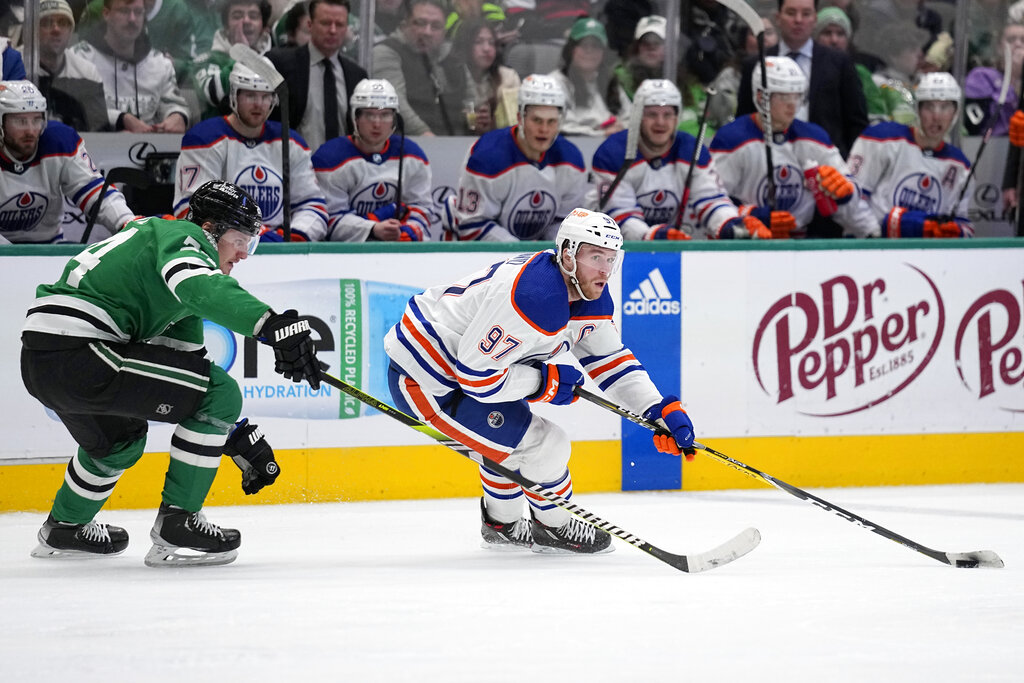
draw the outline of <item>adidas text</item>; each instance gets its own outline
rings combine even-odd
[[[624,313],[628,315],[678,315],[681,309],[679,301],[656,300],[627,301],[623,306]]]
[[[627,315],[678,315],[681,311],[681,305],[679,301],[673,298],[672,294],[659,269],[655,268],[648,275],[630,295],[628,300],[623,304],[623,312]]]

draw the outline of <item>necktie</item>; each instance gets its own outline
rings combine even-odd
[[[790,51],[787,56],[794,61],[797,65],[802,71],[804,70],[801,61],[802,53],[797,51]]]
[[[323,81],[324,110],[325,114],[325,133],[327,141],[339,136],[339,122],[337,92],[336,84],[333,73],[333,67],[330,59],[324,59],[322,62],[324,66]]]

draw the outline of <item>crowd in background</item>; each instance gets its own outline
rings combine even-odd
[[[47,119],[61,121],[76,130],[183,133],[205,118],[230,114],[231,45],[242,43],[268,58],[282,74],[296,48],[328,53],[337,45],[342,72],[336,80],[350,92],[363,77],[386,79],[397,88],[405,135],[477,135],[515,124],[517,90],[529,74],[550,74],[567,94],[562,135],[606,137],[628,126],[633,95],[643,80],[662,77],[667,53],[679,56],[674,71],[683,102],[677,128],[695,135],[702,116],[707,118],[709,138],[738,115],[754,110],[747,89],[758,42],[747,24],[715,0],[680,3],[678,44],[667,50],[675,32],[666,24],[666,0],[351,0],[344,17],[326,28],[311,21],[309,0],[39,0],[36,69],[26,53],[25,9],[21,0],[0,0],[0,35],[5,81],[30,77],[47,100]],[[912,89],[924,73],[953,71],[954,37],[966,31],[968,72],[962,85],[964,100],[958,124],[966,134],[978,134],[994,119],[994,135],[1007,135],[1018,100],[1024,51],[1024,1],[970,0],[967,27],[956,26],[956,4],[947,0],[819,0],[809,29],[816,44],[844,53],[851,68],[838,71],[843,87],[863,92],[867,119],[854,117],[834,124],[815,118],[816,81],[797,116],[823,125],[845,159],[855,138],[866,125],[886,121],[909,123],[916,118]],[[341,130],[306,125],[305,89],[335,88],[302,64],[297,78],[285,74],[293,89],[291,126],[304,135],[312,153],[325,141],[352,130],[342,96]],[[781,1],[759,0],[751,4],[763,21],[765,46],[785,55],[778,47]],[[997,104],[1007,59],[1011,79],[1005,104]],[[372,3],[373,31],[364,31],[359,18]],[[361,49],[359,36],[372,35],[373,50]]]

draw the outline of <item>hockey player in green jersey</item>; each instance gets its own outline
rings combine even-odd
[[[50,513],[39,532],[34,557],[117,555],[129,545],[126,529],[93,521],[124,471],[138,461],[145,447],[148,419],[175,424],[160,508],[150,536],[154,544],[144,560],[148,566],[225,564],[236,559],[241,533],[209,523],[201,510],[224,452],[232,457],[243,471],[243,490],[249,495],[274,482],[280,472],[273,452],[257,427],[241,419],[242,397],[237,383],[204,355],[203,318],[274,347],[276,371],[296,382],[305,380],[318,390],[321,376],[308,324],[293,309],[279,314],[243,289],[230,274],[235,264],[253,253],[263,221],[258,204],[238,186],[212,180],[195,191],[186,220],[140,219],[72,258],[55,284],[40,285],[22,331],[22,376],[28,392],[57,414],[80,447],[70,462]]]

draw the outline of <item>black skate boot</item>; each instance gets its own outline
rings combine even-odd
[[[190,513],[181,508],[162,503],[150,535],[154,544],[143,561],[149,567],[167,567],[228,564],[237,558],[237,549],[240,545],[240,532],[235,529],[221,528],[207,521],[202,511]]]
[[[119,555],[127,548],[129,539],[127,531],[120,527],[92,522],[85,524],[76,524],[56,521],[51,514],[47,518],[38,533],[39,545],[30,553],[32,557],[43,558],[82,558],[105,557]]]
[[[610,534],[574,517],[570,517],[566,523],[559,527],[549,527],[538,521],[531,510],[532,521],[533,551],[540,553],[567,554],[571,553],[588,554],[608,553],[613,551]]]
[[[481,496],[480,503],[482,524],[481,533],[484,541],[483,546],[490,549],[504,550],[527,549],[531,548],[533,541],[529,522],[522,518],[512,522],[505,523],[496,521],[489,517],[484,504],[484,500]]]

